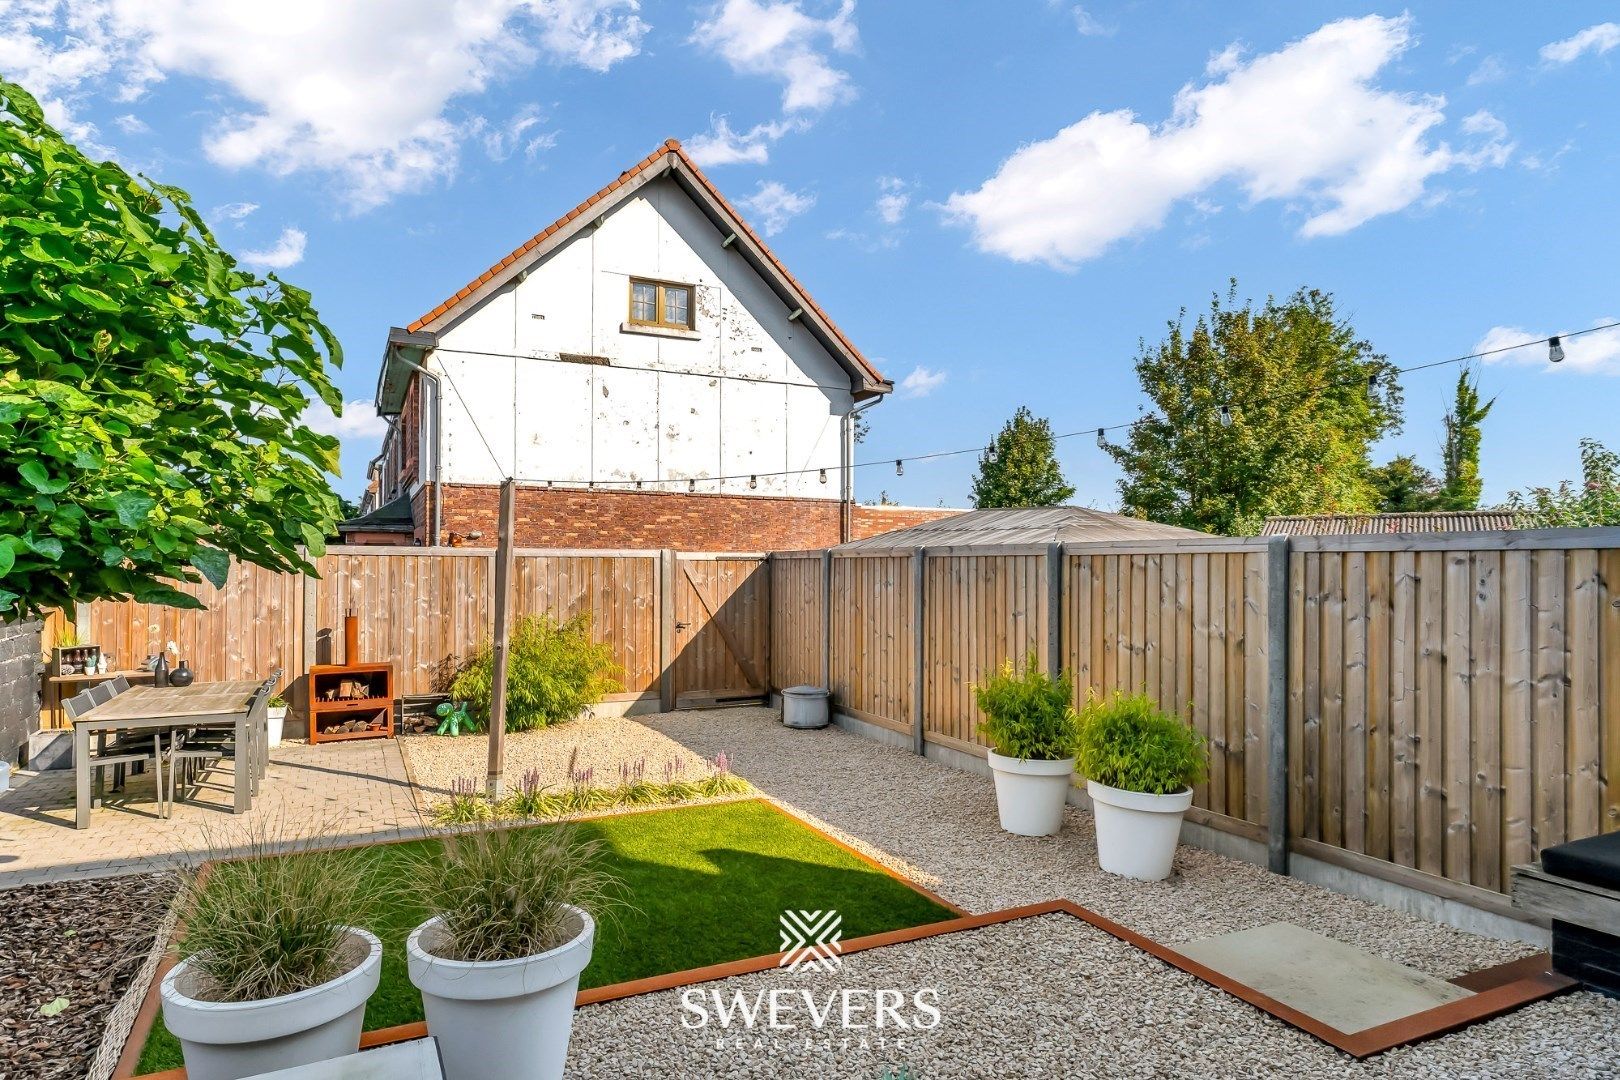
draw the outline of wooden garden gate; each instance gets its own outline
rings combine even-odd
[[[665,707],[694,708],[762,699],[768,695],[771,680],[770,657],[770,577],[764,555],[718,555],[665,552],[664,623],[666,667]]]

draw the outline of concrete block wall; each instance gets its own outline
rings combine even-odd
[[[0,623],[0,758],[16,763],[30,732],[38,726],[40,704],[38,666],[40,657],[42,624],[36,621],[15,623]]]

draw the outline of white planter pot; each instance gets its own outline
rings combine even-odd
[[[287,711],[287,706],[268,707],[267,714],[268,746],[273,747],[279,746],[282,742],[284,723]]]
[[[1016,835],[1041,836],[1055,834],[1061,828],[1063,811],[1074,776],[1074,759],[1048,760],[1025,760],[1004,756],[992,750],[987,755],[994,779],[1000,822],[1003,829]]]
[[[358,1052],[366,1001],[378,987],[383,947],[377,937],[362,929],[350,927],[348,933],[365,944],[366,955],[356,966],[332,981],[304,991],[265,1000],[241,1002],[204,1001],[190,996],[195,977],[188,962],[181,962],[164,977],[160,989],[164,1025],[181,1041],[188,1080],[233,1080]]]
[[[1166,795],[1140,793],[1110,787],[1088,780],[1087,786],[1093,805],[1099,864],[1104,871],[1135,879],[1158,881],[1170,875],[1183,817],[1192,800],[1192,790]]]
[[[580,931],[572,940],[547,952],[508,961],[470,962],[440,958],[432,950],[442,934],[439,917],[416,927],[406,943],[410,979],[422,993],[428,1033],[437,1039],[447,1080],[556,1080],[563,1076],[580,974],[592,958],[595,922],[583,909],[569,908],[579,921]]]

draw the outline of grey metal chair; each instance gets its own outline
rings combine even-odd
[[[95,706],[111,700],[118,692],[108,681],[94,685],[82,693],[88,695]]]
[[[128,739],[117,740],[110,746],[106,744],[105,733],[97,732],[97,748],[90,753],[89,762],[95,782],[95,798],[101,799],[105,792],[105,769],[114,769],[113,791],[121,791],[124,786],[126,768],[131,765],[153,764],[159,817],[169,817],[169,802],[165,797],[162,767],[162,737],[157,732]],[[63,701],[63,710],[71,721],[84,715],[101,702],[95,700],[96,695],[88,690]]]
[[[114,696],[116,696],[130,689],[131,685],[125,675],[117,675],[106,684],[112,687]]]

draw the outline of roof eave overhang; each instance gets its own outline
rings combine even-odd
[[[411,331],[397,327],[390,329],[380,370],[375,399],[376,412],[381,416],[396,416],[401,411],[413,372],[410,366],[401,362],[402,358],[419,364],[423,356],[437,346],[437,335],[428,331]]]

